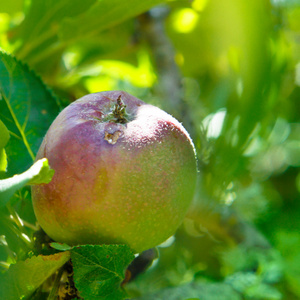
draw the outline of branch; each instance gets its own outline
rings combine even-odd
[[[175,50],[170,40],[166,34],[164,22],[169,12],[169,8],[165,6],[158,6],[139,17],[140,33],[149,46],[152,54],[158,77],[158,84],[156,92],[162,101],[161,102],[165,110],[181,121],[182,121],[184,126],[191,135],[194,136],[194,128],[188,107],[183,100],[183,95],[184,95],[182,83],[182,77],[179,69],[174,59],[175,55]]]

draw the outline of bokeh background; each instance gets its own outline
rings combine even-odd
[[[124,90],[149,103],[159,106],[180,120],[193,138],[198,157],[199,181],[193,205],[177,234],[159,248],[160,256],[147,271],[126,287],[132,296],[153,299],[186,299],[185,295],[192,299],[287,299],[300,299],[300,57],[300,2],[296,0],[211,0],[147,1],[150,11],[139,13],[137,1],[124,1],[15,0],[0,2],[0,47],[30,66],[57,95],[63,107],[85,94],[107,90]],[[32,209],[29,188],[24,188],[13,197],[12,205],[28,226],[26,234],[31,235],[36,222]],[[7,250],[1,249],[1,260],[6,261]],[[117,8],[111,14],[112,5]],[[22,245],[16,242],[21,251]]]

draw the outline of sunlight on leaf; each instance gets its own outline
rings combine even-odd
[[[2,121],[0,119],[0,137],[1,135],[0,144],[0,149],[5,147],[8,141],[10,136],[9,137],[9,133],[6,127]]]
[[[151,66],[150,59],[146,53],[139,53],[138,58],[138,67],[131,64],[115,60],[105,60],[97,62],[98,63],[94,65],[92,70],[90,69],[86,70],[92,76],[87,79],[85,83],[90,93],[99,92],[99,86],[103,86],[105,78],[109,78],[111,80],[119,81],[121,80],[125,82],[127,81],[131,84],[137,87],[143,88],[147,88],[152,87],[156,79],[154,72]]]
[[[208,115],[202,122],[202,124],[206,133],[207,138],[218,138],[220,135],[221,134],[224,121],[224,120],[226,116],[226,109],[220,109],[220,110],[213,114]]]
[[[192,9],[186,8],[180,10],[174,14],[173,19],[174,17],[173,24],[174,29],[180,33],[188,33],[194,30],[197,24],[199,17],[198,13],[197,13]]]
[[[0,172],[5,172],[7,167],[7,158],[6,154],[5,149],[0,149]]]
[[[60,243],[52,242],[51,244],[50,242],[50,246],[55,249],[57,250],[64,251],[72,249],[73,248],[65,243]]]
[[[9,139],[10,138],[9,133],[6,127],[0,119],[0,138],[1,136],[0,143],[0,172],[6,171],[7,165],[7,158],[6,153],[4,149]]]
[[[21,188],[27,184],[36,184],[49,183],[54,175],[54,170],[50,169],[47,158],[42,158],[44,159],[39,160],[29,169],[23,173],[6,179],[0,180],[0,206],[5,205],[17,190]]]

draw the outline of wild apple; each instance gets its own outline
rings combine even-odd
[[[37,159],[46,157],[55,173],[51,183],[31,187],[34,210],[39,224],[53,240],[71,245],[88,244],[127,244],[137,253],[155,246],[163,242],[173,234],[182,222],[193,197],[196,179],[196,163],[194,146],[187,132],[177,120],[157,107],[147,104],[123,91],[108,91],[84,96],[66,107],[55,119],[48,131],[37,154]]]

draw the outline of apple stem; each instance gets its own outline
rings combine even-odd
[[[118,99],[117,97],[117,102],[114,107],[114,111],[113,109],[112,113],[115,119],[114,122],[118,123],[122,123],[123,124],[128,122],[128,120],[126,118],[127,113],[126,112],[126,106],[121,99],[121,95],[119,95]]]

